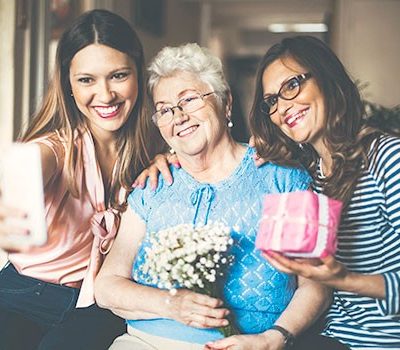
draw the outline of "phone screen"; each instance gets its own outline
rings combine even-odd
[[[1,195],[3,204],[12,207],[19,208],[27,213],[27,219],[29,235],[7,235],[8,238],[18,244],[19,243],[26,245],[40,245],[46,242],[47,238],[47,226],[45,216],[41,158],[39,145],[31,143],[14,143],[5,149],[1,157],[0,172]],[[6,223],[18,225],[18,219],[10,217],[5,218]]]

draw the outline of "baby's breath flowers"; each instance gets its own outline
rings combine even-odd
[[[217,288],[217,279],[223,276],[227,266],[232,263],[232,256],[228,254],[228,249],[233,243],[231,236],[231,229],[220,222],[212,222],[205,225],[194,226],[190,224],[182,224],[155,232],[150,233],[149,244],[145,249],[145,255],[144,262],[139,271],[134,272],[134,280],[139,272],[144,276],[149,284],[154,285],[161,289],[168,289],[172,296],[178,288],[185,288],[211,296],[218,297]],[[233,332],[227,333],[226,329],[221,329],[225,336],[230,336]]]

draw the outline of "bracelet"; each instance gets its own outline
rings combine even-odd
[[[293,346],[294,342],[294,335],[287,330],[285,328],[278,325],[274,325],[269,329],[274,330],[275,330],[279,332],[283,335],[284,339],[284,348],[287,349],[288,349]]]

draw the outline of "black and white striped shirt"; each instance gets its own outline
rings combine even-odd
[[[386,290],[386,298],[382,300],[342,291],[335,291],[333,302],[327,316],[327,325],[323,335],[334,337],[354,349],[386,349],[400,349],[400,139],[388,136],[380,136],[378,147],[374,149],[375,139],[369,153],[370,165],[363,170],[347,210],[343,213],[338,235],[339,241],[337,255],[338,260],[347,266],[349,270],[362,274],[382,274],[385,280]],[[316,184],[315,192],[320,192],[321,188]]]

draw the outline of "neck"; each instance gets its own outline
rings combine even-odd
[[[322,139],[317,143],[313,145],[313,146],[316,151],[321,159],[321,167],[322,173],[326,176],[327,176],[331,175],[332,171],[332,165],[333,163],[331,154]]]
[[[200,182],[216,183],[229,177],[241,161],[245,152],[246,148],[230,138],[222,139],[218,144],[211,146],[207,150],[195,155],[178,154],[179,161],[183,169],[189,173],[194,178]]]

